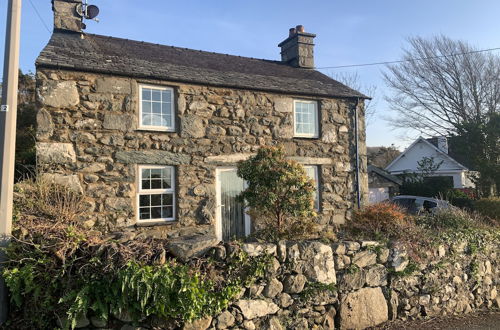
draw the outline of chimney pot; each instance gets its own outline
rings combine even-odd
[[[294,28],[290,28],[289,31],[289,37],[291,37],[295,35],[296,33],[296,29]]]
[[[304,26],[302,25],[297,25],[296,27],[296,31],[299,33],[304,33],[305,31]]]

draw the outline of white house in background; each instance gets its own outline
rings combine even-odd
[[[434,176],[451,177],[453,181],[454,188],[467,188],[474,187],[473,183],[469,178],[469,172],[468,168],[458,162],[448,155],[448,145],[446,137],[438,137],[427,139],[420,137],[408,147],[408,148],[386,167],[386,171],[393,175],[417,172],[418,162],[425,157],[433,157],[436,163],[443,162],[439,168],[434,174]]]

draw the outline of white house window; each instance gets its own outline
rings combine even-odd
[[[138,203],[138,221],[170,221],[175,220],[175,169],[171,166],[139,166],[139,175],[137,203]]]
[[[316,101],[298,100],[294,100],[294,136],[297,137],[318,138],[319,134],[318,111],[317,103]]]
[[[313,195],[314,201],[314,205],[316,210],[319,210],[319,181],[318,166],[312,165],[304,165],[304,168],[308,177],[314,181],[315,186],[315,190]]]
[[[167,131],[175,131],[175,122],[173,100],[174,93],[172,88],[167,87],[140,85],[140,124],[138,128]]]

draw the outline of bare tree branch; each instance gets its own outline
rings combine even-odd
[[[488,113],[498,113],[500,109],[500,58],[497,54],[485,53],[470,53],[476,49],[464,42],[453,40],[444,36],[439,36],[428,40],[418,37],[408,39],[409,47],[404,50],[403,58],[406,62],[387,66],[387,71],[383,73],[386,83],[394,93],[385,98],[398,116],[389,120],[394,128],[410,128],[415,129],[426,135],[445,135],[456,132],[458,126],[464,122],[482,123]],[[419,60],[411,60],[416,58],[423,59]]]

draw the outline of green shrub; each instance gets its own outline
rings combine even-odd
[[[500,221],[500,197],[495,197],[491,198],[485,198],[478,200],[474,202],[474,207],[475,211],[482,215],[487,217],[495,221],[498,225]]]
[[[456,208],[450,208],[446,209],[438,209],[433,213],[429,214],[425,214],[416,218],[418,224],[432,230],[457,230],[469,228],[479,225],[478,219],[473,218],[471,214],[464,210]]]
[[[262,233],[266,239],[299,238],[311,232],[313,224],[312,220],[315,216],[313,195],[315,188],[313,181],[309,179],[302,165],[286,158],[282,147],[261,147],[255,156],[238,164],[238,175],[246,181],[248,186],[239,197],[250,209],[250,213],[255,221],[256,229]]]
[[[173,320],[179,324],[211,314],[215,314],[226,308],[245,285],[262,276],[269,263],[269,256],[250,257],[240,249],[223,263],[202,259],[183,264],[166,257],[165,246],[168,242],[149,238],[138,238],[128,241],[117,240],[112,237],[108,238],[98,231],[90,230],[79,220],[78,208],[70,208],[67,202],[77,200],[77,196],[62,187],[47,187],[32,182],[16,186],[15,203],[17,212],[12,241],[6,250],[8,260],[3,269],[3,275],[10,293],[11,307],[8,327],[15,329],[54,329],[59,322],[66,328],[73,328],[81,315],[95,315],[108,320],[111,314],[119,314],[126,311],[136,320],[151,316]]]

